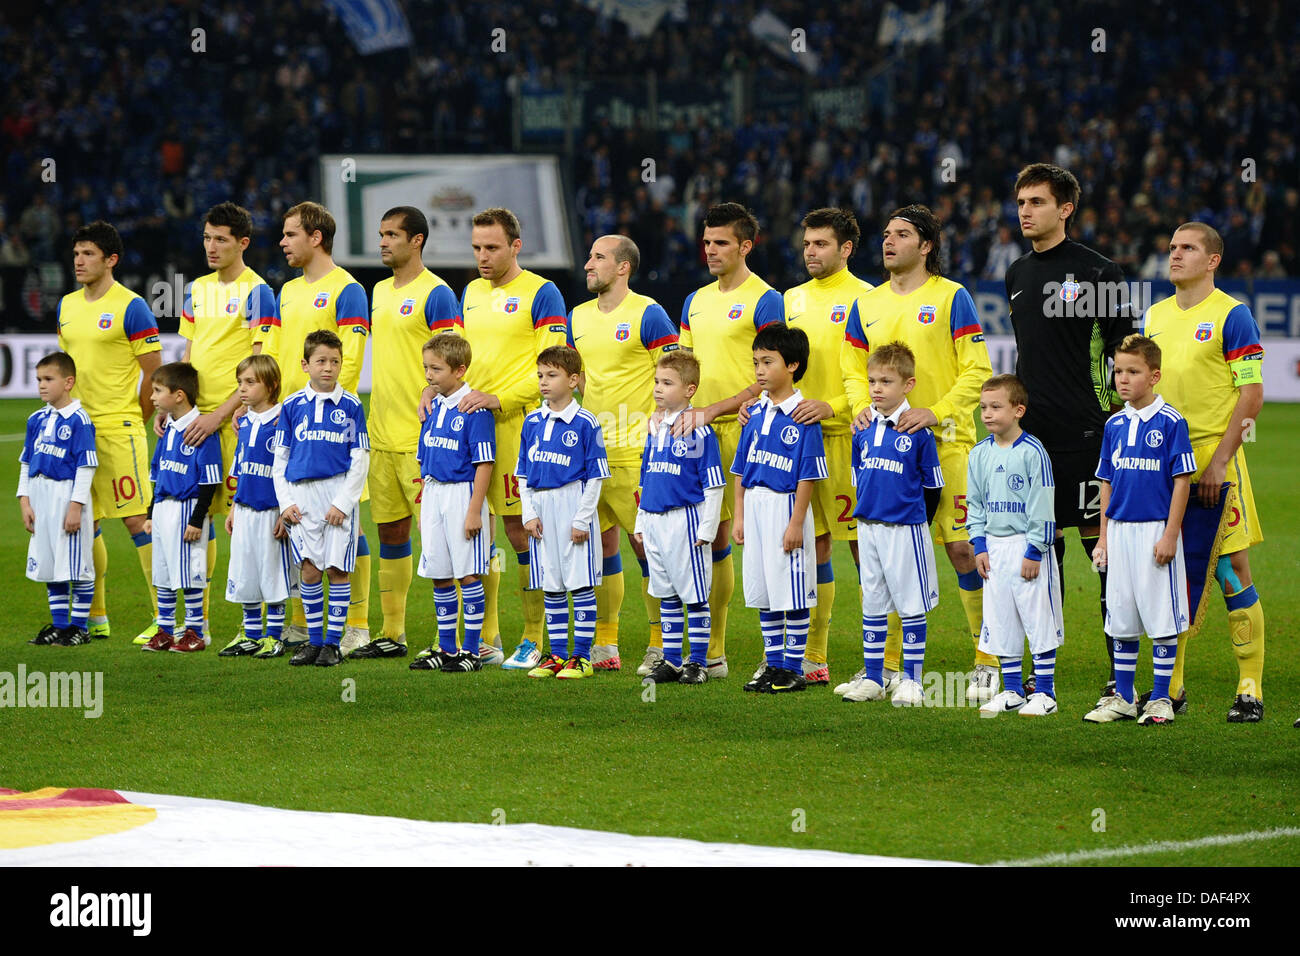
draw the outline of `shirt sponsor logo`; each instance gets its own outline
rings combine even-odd
[[[615,339],[620,342],[627,341],[630,337],[631,331],[629,323],[620,323],[615,330]]]
[[[793,425],[789,425],[783,428],[780,436],[782,441],[787,445],[793,445],[798,441],[799,435],[799,430],[797,426]]]
[[[930,325],[936,320],[937,310],[935,306],[927,305],[922,305],[917,316],[917,321],[923,325]]]
[[[899,453],[905,453],[911,450],[912,444],[912,439],[906,435],[900,435],[895,439],[894,446]]]
[[[327,306],[329,299],[329,292],[320,292],[316,297],[313,303],[314,307],[321,310]]]
[[[847,305],[834,305],[831,312],[830,319],[832,323],[839,324],[845,322],[847,315]]]
[[[512,314],[518,311],[520,301],[518,297],[508,297],[504,305],[504,312],[508,314]]]
[[[409,298],[403,301],[399,309],[399,313],[403,316],[408,316],[414,311],[415,299]]]
[[[1207,342],[1212,339],[1214,327],[1213,323],[1205,322],[1207,323],[1199,323],[1196,328],[1194,335],[1195,340],[1201,342]]]
[[[107,330],[112,327],[113,313],[102,313],[99,318],[98,323],[98,327],[102,330]]]
[[[744,308],[744,303],[738,303],[733,305],[728,313],[728,318],[734,321],[739,319],[743,316]]]

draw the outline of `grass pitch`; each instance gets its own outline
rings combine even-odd
[[[956,706],[903,712],[884,704],[846,706],[824,689],[783,697],[743,694],[739,689],[761,654],[756,613],[732,601],[729,632],[732,678],[700,687],[643,688],[635,674],[648,635],[635,563],[625,545],[627,593],[622,616],[623,671],[568,685],[495,669],[472,675],[409,672],[405,661],[348,662],[331,670],[215,655],[239,627],[239,608],[215,596],[212,602],[213,649],[198,655],[141,654],[129,640],[149,619],[142,574],[123,526],[109,526],[111,639],[80,648],[36,648],[24,643],[48,617],[43,587],[23,578],[26,540],[13,502],[0,541],[0,560],[12,584],[0,629],[0,669],[104,671],[103,716],[89,721],[76,709],[0,709],[0,787],[90,786],[251,802],[296,809],[349,811],[434,820],[552,824],[653,835],[986,863],[1298,826],[1300,680],[1295,637],[1300,606],[1295,577],[1300,515],[1285,504],[1294,481],[1289,458],[1300,445],[1300,406],[1268,405],[1247,452],[1266,541],[1251,557],[1267,620],[1266,720],[1256,727],[1225,724],[1237,677],[1221,600],[1212,595],[1207,622],[1189,657],[1190,713],[1171,727],[1087,726],[1078,720],[1096,699],[1105,669],[1094,578],[1074,537],[1066,562],[1066,642],[1056,666],[1061,713],[1049,719],[980,719],[975,708]],[[1205,865],[1300,864],[1300,837],[1075,862]],[[927,671],[965,671],[973,656],[952,573],[940,555],[942,602],[931,618]],[[847,548],[835,547],[838,589],[830,650],[833,682],[848,678],[862,659],[854,571]],[[0,448],[9,464],[0,487],[12,501],[24,420],[36,402],[0,401]],[[431,584],[416,577],[410,596],[407,631],[413,649],[434,640]],[[519,606],[510,565],[503,580],[501,617],[507,651],[518,637]],[[1150,686],[1149,644],[1143,644],[1138,686]],[[214,581],[224,585],[226,546],[223,533]],[[372,585],[371,624],[379,632],[378,583]],[[365,525],[377,566],[378,538],[366,508]]]

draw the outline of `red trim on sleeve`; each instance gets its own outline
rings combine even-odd
[[[1231,362],[1253,354],[1263,354],[1263,349],[1261,343],[1251,343],[1238,349],[1231,350],[1224,355],[1226,361]]]
[[[783,321],[780,319],[774,319],[757,328],[757,332],[772,325],[783,324]]]
[[[648,344],[647,349],[651,350],[665,346],[679,341],[679,336],[676,334],[670,334],[655,340]]]
[[[557,316],[550,316],[541,318],[534,321],[534,329],[536,330],[551,324],[566,324],[566,317],[562,315]]]
[[[846,334],[846,340],[854,347],[866,351],[870,351],[868,343],[853,336]]]
[[[982,327],[978,324],[971,324],[959,328],[952,332],[953,341],[967,335],[979,334],[983,332]]]
[[[128,340],[133,342],[153,336],[159,336],[158,328],[154,327],[144,329],[140,330],[135,333],[128,336]]]
[[[337,323],[338,327],[360,325],[368,330],[370,326],[369,320],[363,316],[356,316],[358,317],[338,318]]]
[[[456,315],[451,317],[435,320],[431,328],[432,331],[456,327],[464,327],[463,316]]]

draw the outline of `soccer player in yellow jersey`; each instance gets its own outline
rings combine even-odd
[[[982,624],[982,584],[966,529],[967,460],[975,439],[974,415],[983,382],[991,376],[991,366],[972,296],[961,285],[940,275],[941,235],[939,222],[927,207],[913,204],[892,212],[882,235],[883,262],[890,275],[889,281],[862,296],[846,324],[841,366],[856,429],[867,427],[871,420],[866,364],[872,343],[903,342],[916,354],[916,384],[909,397],[910,409],[900,416],[897,429],[908,433],[931,427],[936,439],[944,481],[943,493],[933,526],[958,577],[959,593],[975,649],[976,672],[967,693],[969,699],[988,699],[996,692],[998,658],[977,651]],[[902,632],[896,615],[891,615],[886,647],[886,679],[898,672]]]
[[[785,323],[804,330],[810,341],[809,369],[814,373],[800,382],[807,409],[795,408],[796,422],[821,421],[829,479],[814,483],[812,506],[816,539],[817,594],[804,661],[804,679],[809,684],[828,684],[827,644],[835,591],[831,554],[832,540],[847,540],[856,560],[855,490],[851,462],[851,412],[839,359],[850,314],[856,314],[858,299],[874,287],[850,272],[847,263],[859,246],[860,230],[852,210],[821,207],[804,216],[803,255],[810,280],[784,293]]]
[[[380,257],[394,274],[376,284],[372,293],[371,328],[373,377],[367,425],[371,448],[369,482],[372,515],[379,534],[379,592],[384,624],[380,637],[352,651],[350,658],[402,657],[407,653],[405,623],[407,597],[412,576],[411,518],[416,514],[423,486],[417,454],[420,428],[419,405],[426,384],[421,352],[431,333],[463,328],[458,299],[446,282],[425,267],[421,257],[429,229],[425,214],[413,206],[399,206],[385,212],[379,225]]]
[[[581,387],[583,408],[598,417],[604,437],[611,476],[603,481],[599,506],[604,564],[602,584],[596,588],[597,618],[591,661],[595,669],[618,670],[621,666],[618,648],[619,617],[624,591],[618,529],[624,528],[642,570],[642,589],[652,633],[657,630],[659,601],[648,594],[648,568],[642,546],[632,536],[639,500],[640,470],[648,419],[653,410],[654,371],[661,355],[678,348],[678,331],[664,309],[651,298],[631,291],[628,283],[639,267],[640,257],[636,244],[626,236],[609,235],[594,240],[585,268],[587,289],[598,297],[575,307],[569,318],[571,344],[581,354],[584,371]]]
[[[537,376],[537,355],[547,347],[567,344],[567,318],[563,300],[555,284],[519,266],[517,259],[522,243],[518,218],[507,208],[491,208],[474,215],[470,239],[480,276],[467,285],[460,300],[465,332],[474,355],[486,357],[475,364],[473,389],[462,401],[458,409],[466,414],[484,407],[493,411],[496,423],[497,457],[488,497],[490,514],[501,517],[509,541],[517,556],[524,617],[523,631],[519,645],[503,666],[510,669],[533,669],[542,659],[543,592],[527,590],[529,566],[528,536],[523,528],[517,478],[513,475],[525,413],[541,404]],[[494,559],[485,583],[484,644],[489,644],[488,635],[499,634],[497,602],[501,572],[499,561]]]
[[[680,346],[694,350],[702,366],[701,382],[694,399],[699,407],[681,414],[674,426],[674,433],[684,432],[711,423],[719,441],[723,462],[734,459],[741,431],[735,416],[748,389],[754,382],[752,341],[759,328],[784,321],[783,297],[747,267],[746,261],[759,231],[755,215],[738,203],[721,203],[710,208],[704,217],[703,243],[707,267],[716,280],[690,294],[684,303],[680,323]],[[710,598],[712,617],[707,666],[710,680],[728,676],[725,646],[728,607],[735,585],[731,546],[733,487],[729,482],[724,494],[720,525],[713,546],[713,577]],[[648,674],[663,649],[651,646],[639,671]]]
[[[269,354],[278,361],[282,376],[281,396],[286,400],[308,383],[301,357],[306,336],[316,330],[334,331],[343,343],[342,367],[337,384],[356,395],[369,331],[369,316],[364,288],[332,259],[332,244],[336,229],[335,220],[326,208],[314,202],[302,202],[284,212],[280,246],[290,267],[302,270],[302,275],[286,282],[280,291],[277,316],[259,326],[254,336],[255,350]],[[351,600],[341,651],[345,656],[369,640],[368,621],[371,559],[366,536],[360,533],[355,564],[350,576]],[[285,644],[292,647],[308,639],[300,601],[294,600],[293,623],[285,632]]]
[[[149,478],[149,452],[144,422],[153,416],[151,375],[161,364],[159,336],[155,318],[142,298],[115,281],[112,272],[124,250],[120,237],[113,225],[99,220],[77,229],[73,237],[74,275],[82,289],[62,297],[57,310],[59,348],[71,355],[80,370],[74,393],[95,425],[99,464],[92,487],[95,523],[94,560],[96,580],[88,628],[91,637],[109,637],[104,581],[108,563],[107,549],[99,533],[103,517],[121,518],[133,540],[149,591],[151,616],[155,610],[152,581],[152,543],[144,524],[153,493]],[[146,639],[153,634],[154,624],[144,631]]]
[[[236,381],[236,367],[252,353],[252,331],[275,316],[275,296],[268,284],[244,264],[243,256],[252,238],[251,214],[233,202],[223,202],[210,209],[204,217],[203,243],[207,262],[214,271],[195,280],[186,292],[180,323],[180,334],[188,340],[182,361],[193,364],[199,375],[198,416],[183,435],[186,444],[196,447],[215,433],[220,441],[225,482],[210,506],[209,514],[225,515],[234,492],[234,479],[229,475],[237,438],[232,424],[235,412],[241,408]],[[206,556],[209,579],[216,562],[216,521],[211,524]],[[156,436],[163,437],[166,415],[160,414],[153,423]],[[204,589],[204,618],[208,620],[209,586]],[[238,633],[231,643],[240,641]]]
[[[1224,244],[1216,229],[1198,221],[1179,226],[1169,242],[1169,272],[1176,294],[1151,306],[1144,317],[1143,334],[1158,341],[1163,357],[1163,376],[1155,390],[1185,416],[1199,472],[1193,476],[1193,488],[1204,506],[1217,504],[1223,482],[1230,482],[1228,526],[1220,544],[1220,558],[1214,572],[1227,606],[1231,641],[1239,669],[1238,693],[1226,719],[1230,722],[1259,722],[1263,715],[1264,616],[1251,576],[1248,549],[1263,540],[1248,473],[1243,438],[1253,427],[1263,403],[1262,350],[1258,327],[1248,306],[1215,288],[1215,273],[1222,260]],[[1185,700],[1183,674],[1186,634],[1180,636],[1170,691],[1177,704]]]

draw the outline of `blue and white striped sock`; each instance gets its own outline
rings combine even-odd
[[[574,657],[590,660],[591,648],[594,640],[597,608],[594,588],[583,588],[572,592],[574,620]]]
[[[70,622],[72,626],[84,629],[87,627],[90,607],[92,603],[95,585],[93,581],[71,582]]]
[[[445,654],[455,654],[457,650],[457,630],[459,605],[456,587],[452,586],[434,587],[435,612],[437,624],[439,649]]]
[[[810,624],[811,614],[810,609],[804,609],[784,612],[785,624],[784,668],[801,675]]]
[[[475,581],[470,584],[461,586],[461,593],[463,604],[463,615],[464,633],[462,646],[464,651],[474,654],[479,652],[485,605],[485,591],[481,581]]]
[[[781,668],[784,663],[784,612],[763,610],[759,609],[759,615],[760,627],[763,641],[766,662],[770,667]]]
[[[687,623],[690,646],[690,661],[701,666],[706,666],[707,652],[711,630],[711,610],[708,600],[697,604],[687,605]]]
[[[685,625],[685,619],[681,602],[677,597],[661,598],[660,605],[660,619],[662,638],[662,647],[665,660],[678,667],[682,666],[683,644],[683,633]]]
[[[1135,700],[1134,683],[1135,679],[1136,663],[1139,647],[1139,640],[1119,639],[1113,639],[1116,680],[1116,692],[1127,702],[1132,704]]]
[[[324,585],[323,580],[312,584],[302,582],[300,588],[301,597],[309,638],[310,644],[318,647],[324,644]]]
[[[568,596],[566,592],[544,592],[544,604],[547,634],[550,644],[550,653],[563,659],[568,658]]]
[[[280,639],[282,635],[285,613],[285,603],[266,606],[266,636],[276,639]]]
[[[159,628],[174,634],[176,627],[176,591],[170,588],[156,587],[158,611],[156,620]]]
[[[201,638],[206,638],[206,623],[203,612],[203,596],[204,588],[183,588],[183,598],[185,607],[186,623],[186,628],[191,629]]]
[[[908,679],[920,682],[926,650],[927,632],[927,624],[925,614],[901,619],[903,635],[903,663]]]
[[[1036,692],[1049,694],[1047,695],[1054,697],[1054,676],[1056,656],[1056,649],[1033,655],[1034,671],[1036,682]]]
[[[886,641],[888,624],[887,616],[870,616],[864,615],[862,621],[864,666],[867,678],[883,686],[883,673],[884,651]]]
[[[243,626],[244,636],[246,640],[259,641],[262,637],[262,607],[260,602],[248,602],[243,604]]]
[[[47,594],[52,623],[57,628],[67,627],[69,623],[69,585],[65,582],[49,582],[47,586]]]
[[[330,582],[328,598],[328,621],[325,639],[326,644],[337,646],[340,644],[345,627],[348,610],[351,602],[351,585],[349,580],[345,578],[338,583]]]
[[[1170,697],[1170,683],[1174,666],[1177,644],[1177,636],[1172,637],[1152,638],[1153,652],[1153,685],[1150,700]]]
[[[1004,690],[1014,693],[1020,696],[1024,697],[1023,678],[1023,659],[1019,656],[1007,656],[999,658]]]

